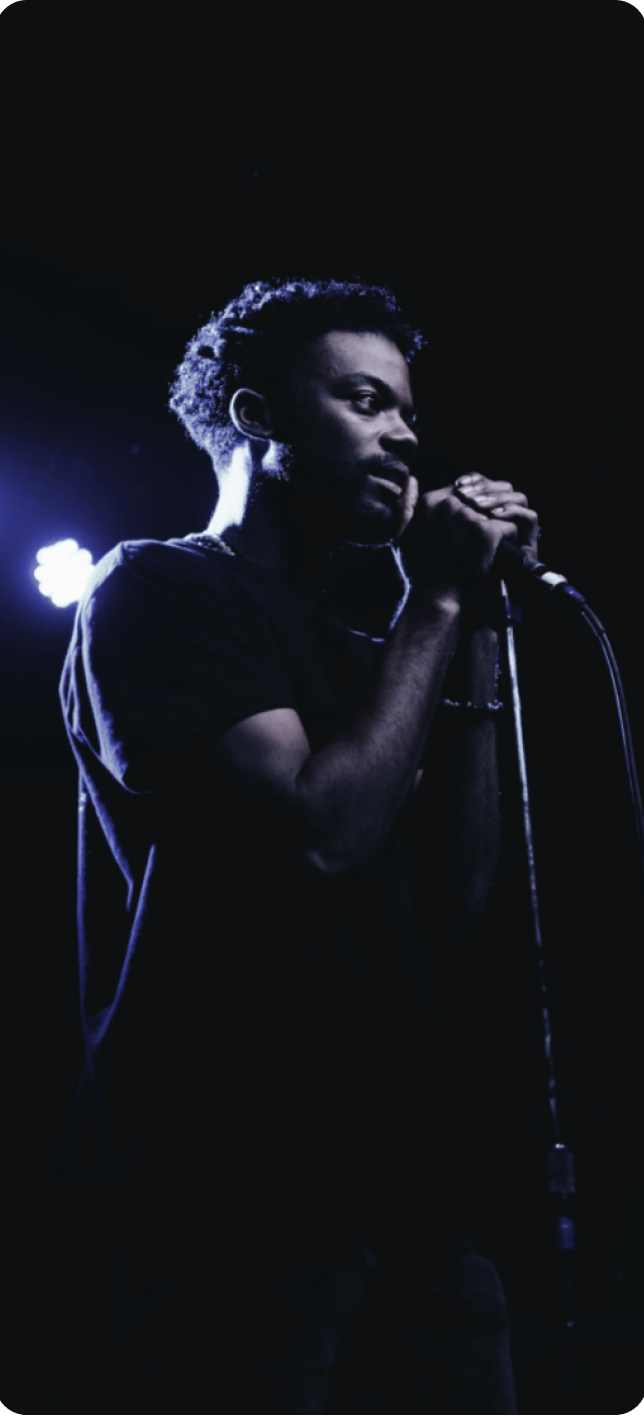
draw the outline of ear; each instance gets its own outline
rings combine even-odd
[[[258,438],[263,441],[269,441],[272,437],[272,424],[267,402],[264,396],[246,388],[242,388],[235,391],[231,399],[229,410],[230,417],[237,431],[244,437]]]

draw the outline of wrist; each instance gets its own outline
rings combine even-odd
[[[411,588],[405,609],[409,609],[411,615],[431,620],[442,619],[456,623],[460,622],[461,614],[461,601],[457,592],[450,590],[440,590],[432,585],[415,582]]]

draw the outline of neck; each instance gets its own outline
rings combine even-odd
[[[316,534],[312,536],[303,516],[293,506],[292,487],[289,481],[255,473],[246,460],[239,460],[220,481],[220,494],[215,511],[207,529],[213,534],[221,536],[233,550],[260,565],[286,576],[303,589],[313,593],[318,589],[334,538],[323,534],[316,527]]]

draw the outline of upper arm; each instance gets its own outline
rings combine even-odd
[[[293,708],[281,708],[261,712],[238,722],[210,742],[211,755],[230,779],[243,788],[261,796],[274,814],[275,826],[281,825],[302,860],[325,873],[329,871],[329,856],[320,843],[326,839],[327,808],[323,796],[316,798],[301,780],[300,775],[311,754],[311,748],[300,718]],[[422,775],[422,769],[417,771],[410,793],[410,797],[417,791]]]
[[[210,750],[214,759],[243,786],[273,799],[276,805],[285,805],[294,800],[298,775],[311,753],[310,744],[299,716],[293,708],[277,708],[256,714],[235,724],[211,741]]]

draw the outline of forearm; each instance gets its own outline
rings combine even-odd
[[[454,933],[459,936],[476,923],[483,909],[497,870],[500,841],[499,790],[495,714],[476,715],[464,714],[457,751],[454,809]],[[462,644],[462,700],[478,703],[492,702],[495,698],[496,632],[481,628],[469,635],[469,643]]]
[[[414,852],[421,848],[433,865],[431,891],[437,913],[452,937],[461,938],[478,922],[498,867],[500,827],[496,733],[496,714],[475,715],[456,708],[446,708],[430,739],[424,780],[412,826],[419,839]],[[460,702],[486,703],[495,699],[496,633],[486,628],[462,636],[457,658],[456,673],[450,685],[450,694]]]
[[[372,682],[359,708],[330,743],[307,759],[299,774],[297,783],[302,819],[310,822],[309,846],[305,853],[313,865],[331,875],[357,866],[372,855],[386,837],[409,794],[450,662],[458,625],[459,607],[455,600],[414,589],[381,654]]]

